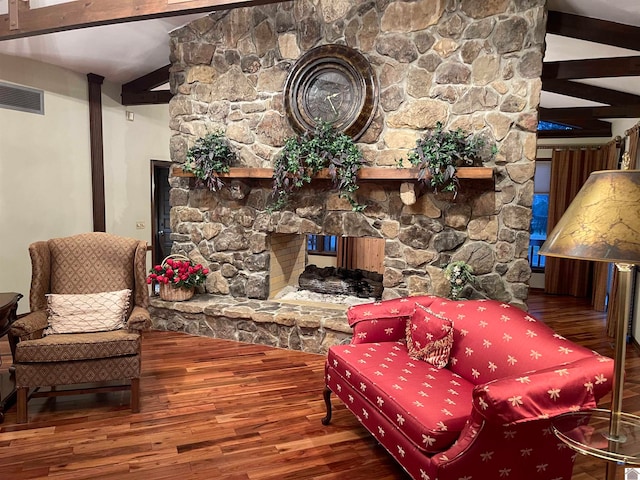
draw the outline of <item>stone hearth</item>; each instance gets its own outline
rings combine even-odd
[[[329,307],[310,304],[234,298],[230,296],[225,296],[202,294],[184,302],[166,302],[157,297],[151,297],[150,310],[154,329],[176,331],[202,336],[225,339],[324,354],[331,345],[349,342],[352,331],[347,322],[344,306]]]

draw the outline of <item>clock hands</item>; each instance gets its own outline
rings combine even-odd
[[[335,93],[328,95],[325,98],[329,103],[335,115],[338,116],[338,112],[335,106],[332,101],[332,98],[334,98],[342,94],[340,93],[342,92],[335,92]]]

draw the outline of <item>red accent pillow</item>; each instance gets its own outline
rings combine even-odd
[[[410,357],[419,360],[423,360],[431,364],[437,368],[444,368],[448,362],[451,349],[453,345],[453,322],[445,317],[436,314],[429,309],[416,302],[415,305],[415,310],[411,317],[407,320],[406,329],[406,333],[407,347]]]

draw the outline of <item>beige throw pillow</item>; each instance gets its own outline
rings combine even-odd
[[[131,289],[90,294],[47,294],[48,318],[48,327],[44,330],[43,335],[69,333],[83,333],[116,330],[124,327],[131,294]]]
[[[453,344],[453,322],[445,317],[436,314],[428,308],[416,302],[414,314],[407,320],[406,329],[406,337],[408,353],[411,358],[428,362],[439,369],[444,368],[448,364],[450,354]]]

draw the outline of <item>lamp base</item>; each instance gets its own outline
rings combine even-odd
[[[640,417],[623,412],[619,413],[619,427],[618,434],[614,436],[610,435],[611,411],[602,409],[595,409],[587,411],[573,412],[560,415],[552,420],[552,427],[556,436],[571,448],[579,452],[605,460],[628,465],[640,465]]]

